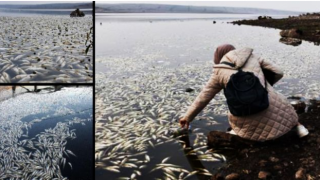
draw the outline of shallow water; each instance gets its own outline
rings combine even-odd
[[[20,167],[29,164],[31,166],[39,161],[35,153],[38,151],[45,155],[55,151],[57,153],[61,150],[49,148],[49,145],[40,145],[54,141],[51,137],[65,136],[64,145],[60,144],[61,148],[71,151],[75,156],[68,154],[63,154],[63,158],[66,158],[66,163],[63,168],[63,163],[50,168],[57,168],[59,165],[60,170],[56,169],[53,176],[48,176],[50,171],[44,171],[43,176],[37,176],[37,178],[44,177],[51,179],[60,175],[69,179],[90,179],[93,175],[92,166],[93,160],[92,149],[93,145],[92,134],[93,125],[92,116],[93,110],[92,105],[92,88],[68,88],[64,88],[60,91],[47,90],[43,90],[38,93],[21,93],[12,98],[7,99],[0,102],[0,108],[3,110],[0,116],[0,123],[2,138],[0,151],[3,153],[8,150],[2,146],[8,147],[24,149],[23,153],[17,150],[18,154],[16,158],[21,158],[25,160],[19,163],[22,165],[17,165],[17,160],[6,157],[7,161],[19,168],[15,170],[16,174],[20,174],[20,172],[27,173],[31,179],[32,176],[28,169],[20,169]],[[60,162],[59,156],[57,155],[46,160],[46,165],[43,165],[45,168],[53,162]],[[0,178],[5,178],[14,177],[5,172],[0,172]],[[68,132],[74,132],[76,137],[68,137]],[[3,136],[3,134],[15,134],[18,136]],[[33,142],[33,149],[27,144]],[[6,170],[13,168],[7,165]],[[27,157],[24,154],[32,154]],[[11,145],[11,141],[16,142]],[[1,162],[2,166],[6,162]],[[24,144],[25,140],[28,143]],[[40,169],[40,172],[44,170]]]
[[[199,65],[205,62],[211,63],[214,51],[217,46],[224,43],[234,44],[236,48],[249,47],[254,48],[254,53],[277,64],[284,70],[285,74],[284,80],[293,79],[300,79],[298,88],[305,88],[307,80],[311,84],[317,80],[319,76],[316,70],[319,68],[320,64],[317,60],[320,56],[319,46],[315,46],[312,42],[303,41],[302,45],[296,47],[283,44],[279,42],[280,36],[279,34],[280,30],[269,28],[227,24],[227,22],[231,22],[232,16],[225,20],[219,20],[220,16],[217,18],[212,17],[210,20],[205,19],[201,19],[190,21],[183,19],[179,21],[175,20],[158,21],[155,18],[153,22],[141,21],[151,17],[137,16],[140,20],[131,20],[132,17],[123,14],[116,16],[96,16],[96,32],[99,36],[96,41],[97,45],[96,51],[97,61],[99,64],[98,72],[111,72],[103,67],[103,61],[106,67],[113,67],[109,62],[114,62],[127,61],[128,63],[133,62],[136,64],[131,68],[133,72],[144,68],[153,67],[165,67],[176,68],[183,64],[192,64]],[[212,20],[216,20],[217,24],[212,24]],[[125,20],[117,20],[118,16]],[[232,19],[236,19],[235,15]],[[295,69],[299,66],[299,70]]]
[[[203,13],[201,14],[193,13],[195,14],[181,13],[170,14],[166,13],[143,13],[145,14],[137,13],[130,13],[129,15],[124,13],[123,14],[119,13],[96,13],[96,19],[102,20],[99,22],[110,21],[118,22],[120,21],[124,22],[141,21],[155,22],[162,21],[173,21],[194,20],[226,20],[243,18],[248,19],[254,19],[258,17],[260,15],[256,14],[218,14],[220,13],[212,14],[207,14]],[[270,15],[274,18],[280,18],[284,17],[284,15]]]
[[[166,157],[171,157],[166,163],[182,166],[181,167],[190,171],[194,170],[182,150],[183,143],[166,142],[161,137],[170,135],[161,133],[150,133],[150,129],[162,127],[170,129],[178,126],[177,121],[184,113],[211,75],[213,53],[218,45],[226,43],[234,44],[236,48],[249,47],[254,48],[254,53],[277,64],[284,70],[285,76],[274,88],[286,96],[299,95],[307,98],[318,97],[320,85],[317,71],[320,66],[320,54],[319,47],[312,43],[303,41],[302,45],[295,47],[286,45],[279,42],[280,37],[279,30],[268,28],[232,25],[227,23],[238,16],[224,18],[219,16],[205,17],[188,15],[184,18],[179,15],[160,15],[159,17],[138,15],[129,18],[127,14],[96,16],[96,45],[96,61],[99,66],[96,70],[96,120],[96,179],[102,179],[108,177],[129,177],[135,173],[138,179],[142,178],[163,178],[166,167],[151,173],[149,172]],[[196,155],[207,154],[205,145],[207,133],[212,130],[225,131],[228,126],[227,116],[227,108],[223,94],[219,93],[196,119],[192,124],[192,128],[197,130],[189,135],[192,148],[204,147],[204,149],[197,151]],[[128,155],[136,153],[141,139],[156,135],[156,139],[150,139],[151,143],[158,144],[153,149],[151,145],[146,145],[146,152],[151,158],[150,162],[142,162],[138,165],[147,164],[146,168],[140,171],[143,175],[139,176],[134,172],[140,168],[126,168],[120,167],[120,174],[103,168],[120,165],[115,162],[124,160],[122,152]],[[115,152],[110,152],[115,146],[108,143],[117,142],[126,137],[121,133],[115,138],[108,137],[118,133],[111,128],[118,124],[123,124],[120,130],[136,141],[131,142],[133,147],[128,150],[119,149]],[[202,165],[212,174],[224,161],[218,160],[211,162],[201,161]],[[195,88],[195,92],[189,93],[183,92],[189,87]],[[144,154],[136,158],[139,160],[145,160]],[[196,179],[200,177],[193,176],[189,179]],[[103,159],[111,155],[112,159]],[[142,122],[136,124],[135,119]],[[104,133],[109,136],[102,138]],[[104,126],[110,127],[107,131]],[[181,174],[176,172],[177,177]],[[213,24],[214,19],[217,23]]]

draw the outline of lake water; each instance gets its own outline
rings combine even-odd
[[[212,62],[214,50],[220,45],[226,43],[232,44],[237,48],[249,47],[254,49],[253,53],[273,62],[282,68],[285,74],[284,78],[275,85],[275,89],[287,96],[298,95],[309,98],[319,97],[319,91],[320,87],[318,71],[320,54],[319,47],[310,42],[303,41],[301,45],[296,47],[283,44],[279,42],[280,37],[278,29],[229,24],[232,20],[257,18],[258,15],[245,15],[167,14],[96,14],[96,107],[96,114],[98,125],[96,125],[96,143],[101,149],[96,150],[96,162],[99,166],[96,170],[96,179],[104,179],[108,177],[125,177],[136,176],[143,179],[164,177],[169,170],[166,166],[152,172],[166,156],[171,158],[165,163],[177,165],[191,172],[196,169],[190,157],[186,156],[181,144],[176,142],[164,143],[160,140],[163,134],[151,133],[152,129],[162,125],[166,128],[178,127],[177,121],[184,113],[211,75],[213,62]],[[190,144],[194,148],[204,148],[195,155],[207,154],[205,145],[207,133],[212,130],[225,131],[228,126],[227,113],[227,108],[223,94],[219,93],[191,125],[197,130],[189,135]],[[124,159],[123,154],[129,155],[138,152],[134,145],[141,143],[140,139],[132,142],[132,148],[126,150],[120,149],[111,152],[115,145],[111,145],[107,142],[121,142],[122,134],[114,139],[106,137],[99,139],[102,132],[110,135],[117,134],[112,127],[117,127],[117,123],[124,124],[121,131],[126,133],[134,139],[147,138],[155,134],[156,138],[150,139],[151,143],[160,144],[153,147],[147,144],[146,152],[151,158],[150,162],[146,163],[144,155],[136,157],[141,161],[137,168],[127,168],[115,163]],[[201,159],[200,164],[212,174],[224,163],[222,159],[210,162]],[[138,133],[129,124],[135,124],[135,119],[146,124],[147,128]],[[195,88],[195,92],[189,93],[184,92],[187,87]],[[114,166],[119,166],[120,174],[113,170]],[[147,167],[141,170],[138,167],[145,163]],[[101,127],[110,127],[107,131]],[[177,178],[181,173],[175,172]],[[200,179],[194,176],[189,179]],[[113,157],[108,160],[108,155]],[[137,163],[133,159],[131,163]]]
[[[46,15],[67,15],[69,16],[71,12],[75,10],[76,9],[10,9],[0,8],[0,16],[9,16],[20,17]],[[88,16],[92,16],[92,9],[80,9],[80,11],[82,11]]]
[[[93,159],[93,141],[92,137],[93,123],[92,119],[93,111],[92,88],[88,87],[82,87],[78,88],[72,87],[67,87],[57,91],[49,87],[42,89],[40,86],[41,91],[37,93],[31,93],[21,92],[21,88],[17,88],[15,96],[4,100],[0,101],[0,108],[2,111],[0,124],[2,141],[0,149],[1,153],[7,153],[7,147],[13,148],[16,153],[16,159],[9,156],[4,157],[0,157],[0,160],[4,158],[12,165],[8,166],[5,161],[0,163],[3,168],[5,163],[7,172],[15,167],[16,178],[22,179],[19,175],[24,173],[28,174],[28,178],[34,178],[39,179],[44,176],[51,179],[60,175],[69,179],[92,179],[93,173],[92,169]],[[47,162],[42,165],[44,169],[39,167],[35,170],[31,168],[22,168],[28,164],[29,167],[40,164],[43,162]],[[0,178],[12,178],[11,174],[3,173]],[[11,91],[6,93],[2,92],[0,94],[9,94]],[[41,153],[41,159],[36,153]],[[39,176],[32,174],[35,171]],[[54,175],[49,175],[52,170]],[[64,157],[66,162],[62,163]],[[24,160],[19,162],[17,159]],[[74,132],[74,135],[69,134]],[[16,165],[20,163],[23,165]]]
[[[139,68],[152,65],[159,66],[174,67],[181,63],[191,63],[212,62],[213,53],[217,46],[224,43],[228,43],[233,44],[236,48],[249,47],[254,48],[254,53],[281,66],[285,72],[285,79],[295,79],[303,77],[308,81],[318,77],[318,73],[315,70],[319,67],[319,63],[315,60],[320,57],[319,50],[319,46],[315,46],[312,42],[303,41],[302,45],[296,47],[283,44],[279,42],[280,37],[279,30],[271,28],[232,25],[227,23],[234,20],[246,18],[249,19],[255,18],[259,15],[229,15],[225,18],[222,14],[216,15],[206,15],[201,19],[201,15],[185,15],[187,16],[172,14],[158,15],[161,17],[155,18],[157,15],[141,15],[134,14],[133,16],[125,14],[115,15],[98,14],[96,17],[96,34],[100,37],[96,39],[96,56],[98,59],[96,68],[97,72],[104,72],[108,68],[100,63],[107,59],[115,60],[128,58],[135,59],[143,59],[143,63]],[[299,66],[299,72],[294,68]],[[191,20],[189,19],[194,16],[197,18]],[[218,21],[214,25],[212,21]],[[279,15],[276,17],[285,17]]]

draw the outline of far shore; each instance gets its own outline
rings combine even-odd
[[[297,16],[290,16],[287,18],[280,19],[276,19],[270,18],[270,19],[262,17],[261,19],[249,20],[242,20],[230,22],[237,25],[249,25],[256,26],[269,27],[283,30],[296,29],[300,30],[302,33],[300,37],[297,38],[308,41],[313,42],[316,44],[314,45],[319,45],[320,41],[320,13],[312,13],[314,14],[306,13],[308,14],[304,14]]]

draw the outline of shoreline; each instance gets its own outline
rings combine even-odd
[[[316,128],[320,125],[319,117],[320,109],[316,109],[310,112],[299,115],[299,122],[303,124],[309,131],[309,135],[303,138],[298,138],[294,132],[290,132],[274,141],[263,144],[259,144],[247,145],[243,144],[235,145],[234,150],[230,150],[235,158],[230,158],[230,160],[214,174],[211,180],[222,180],[226,179],[233,180],[279,179],[318,179],[320,176],[318,169],[316,165],[320,160],[318,153],[320,146],[320,130]],[[232,176],[237,178],[232,179],[228,179]]]
[[[266,19],[244,20],[232,21],[231,23],[235,25],[247,25],[265,27],[269,28],[273,28],[282,30],[297,29],[302,31],[302,33],[299,37],[295,37],[295,38],[312,42],[316,45],[319,45],[320,41],[320,15],[316,14],[308,14],[310,15],[290,16],[288,18],[276,19]],[[281,37],[280,34],[279,37]]]

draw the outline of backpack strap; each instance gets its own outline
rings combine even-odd
[[[232,67],[236,67],[235,64],[228,62],[222,62],[219,64],[224,64],[228,65]],[[265,86],[265,90],[267,90],[267,81],[265,77],[265,76],[264,74]],[[244,65],[245,65],[247,61],[246,60],[245,64],[241,67],[236,70],[240,71],[239,70],[241,71],[243,69],[241,68],[245,66]]]
[[[265,85],[265,89],[267,92],[267,81],[265,75],[263,74],[264,75]]]
[[[235,64],[228,62],[221,62],[221,64],[225,64],[231,66],[232,67],[236,67]]]

